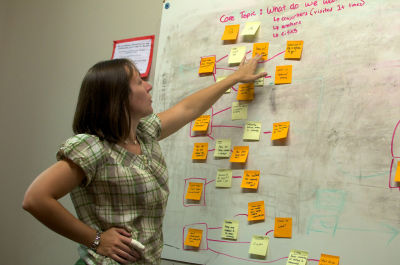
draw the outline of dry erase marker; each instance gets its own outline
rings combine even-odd
[[[133,240],[132,238],[131,243],[135,249],[142,251],[145,249],[145,246],[143,245],[138,241],[134,239]]]

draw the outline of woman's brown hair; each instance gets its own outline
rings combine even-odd
[[[134,75],[134,71],[137,71],[133,63],[127,59],[114,59],[100,62],[94,65],[87,73],[82,82],[73,122],[73,130],[75,134],[87,133],[98,136],[102,140],[106,140],[112,143],[116,143],[124,140],[129,136],[130,128],[129,94],[130,92],[130,80]]]

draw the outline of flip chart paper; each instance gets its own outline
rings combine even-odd
[[[284,66],[276,66],[275,77],[275,84],[290,84],[292,81],[292,65],[286,65]]]
[[[224,224],[223,225],[221,234],[221,238],[235,240],[237,240],[239,226],[239,222],[235,220],[224,220]]]
[[[199,74],[210,74],[214,72],[215,60],[215,56],[211,56],[209,57],[205,57],[201,58],[201,60],[199,70]]]
[[[340,257],[338,256],[329,255],[325,254],[321,254],[319,263],[317,264],[320,265],[338,265],[339,263]]]
[[[216,187],[226,188],[230,188],[231,187],[232,177],[232,170],[228,169],[218,169],[217,173],[216,182]]]
[[[273,131],[271,136],[271,140],[274,140],[283,139],[287,137],[288,131],[290,126],[290,122],[282,122],[278,123],[274,123],[273,126]]]
[[[265,61],[266,59],[267,61],[268,55],[269,43],[254,43],[253,46],[253,50],[252,57],[255,57],[257,55],[262,55],[261,59]]]
[[[291,238],[292,236],[292,218],[287,218],[277,217],[275,218],[274,237],[279,238]]]
[[[188,232],[184,244],[187,246],[198,247],[196,248],[200,247],[200,243],[201,244],[203,230],[190,228],[189,227]]]
[[[290,254],[287,261],[286,265],[306,265],[307,263],[308,256],[308,252],[304,251],[296,250],[291,250]]]
[[[204,160],[207,158],[208,150],[208,143],[194,143],[194,146],[192,155],[192,159],[195,160]]]
[[[397,165],[397,167],[394,181],[396,182],[400,182],[400,160]]]
[[[236,40],[239,32],[240,25],[226,25],[225,28],[222,38],[222,40],[226,40],[231,41]]]
[[[239,64],[242,60],[246,54],[246,48],[245,46],[241,46],[239,47],[235,47],[231,49],[228,61],[228,64]]]
[[[241,34],[241,35],[246,36],[254,36],[257,32],[261,24],[261,22],[247,22]]]
[[[262,256],[266,256],[267,254],[268,247],[269,243],[269,238],[265,236],[261,236],[253,235],[249,250],[249,254],[252,254]]]
[[[287,44],[285,54],[285,59],[300,59],[302,54],[303,46],[304,41],[287,41]]]
[[[254,83],[246,83],[242,84],[239,84],[239,86],[237,94],[237,100],[253,100],[254,98]]]
[[[231,144],[231,140],[229,139],[217,139],[216,142],[214,154],[214,157],[219,158],[229,158],[230,156]]]
[[[232,154],[230,160],[230,162],[237,163],[244,163],[246,162],[249,150],[249,146],[235,146]]]
[[[244,173],[244,175],[242,179],[241,188],[255,189],[259,188],[258,187],[260,176],[260,171],[258,170],[245,170]]]
[[[206,132],[208,129],[209,124],[210,120],[210,115],[202,115],[196,119],[194,123],[194,125],[192,129],[194,131],[202,132]]]
[[[246,120],[247,118],[247,114],[248,104],[240,102],[233,102],[232,105],[232,120]]]
[[[189,183],[185,199],[190,200],[200,201],[203,189],[203,183],[191,182],[189,182]]]
[[[261,122],[247,121],[244,129],[243,140],[256,140],[256,141],[260,140],[261,126]]]
[[[264,220],[265,218],[265,212],[264,201],[255,201],[257,202],[252,202],[248,203],[248,221],[255,221]]]

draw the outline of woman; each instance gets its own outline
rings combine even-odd
[[[237,71],[225,79],[189,96],[171,108],[157,115],[153,113],[150,91],[152,86],[141,79],[137,69],[129,60],[119,59],[101,62],[93,66],[86,75],[82,83],[73,124],[74,135],[62,145],[57,154],[57,162],[40,174],[27,189],[22,207],[52,230],[80,244],[80,258],[87,264],[159,264],[162,248],[162,221],[169,191],[167,183],[168,179],[166,167],[158,141],[167,137],[206,111],[230,87],[239,82],[251,82],[267,73],[254,74],[259,57],[255,57],[246,63],[244,57]],[[57,200],[70,192],[78,217],[77,219],[59,203]],[[145,246],[144,250],[135,249],[132,239],[137,240]]]

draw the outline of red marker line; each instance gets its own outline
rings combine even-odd
[[[213,114],[214,117],[216,115],[227,110],[231,109],[231,107],[229,107]]]
[[[208,182],[205,183],[205,185],[209,185],[208,184],[215,181],[215,180],[215,179]]]
[[[269,233],[274,231],[275,230],[271,230],[269,231],[264,235],[268,235]]]
[[[233,217],[240,216],[248,216],[248,214],[238,214]]]
[[[265,134],[273,133],[270,131],[265,131],[267,132],[262,132]]]
[[[214,229],[222,229],[222,227],[211,227],[213,228],[208,228],[209,230]]]
[[[246,259],[234,256],[228,254],[213,250],[214,249],[209,248],[207,249],[215,253],[227,256],[233,258],[246,261],[258,263],[272,263],[283,259],[287,259],[289,257],[285,257],[270,261],[257,261],[253,259],[252,260],[250,259]]]
[[[227,55],[226,55],[217,61],[215,62],[217,63],[226,58],[227,57],[229,56]]]
[[[248,244],[252,242],[244,242],[230,241],[226,241],[220,240],[208,239],[207,237],[207,241],[219,242],[228,243],[247,243]]]

